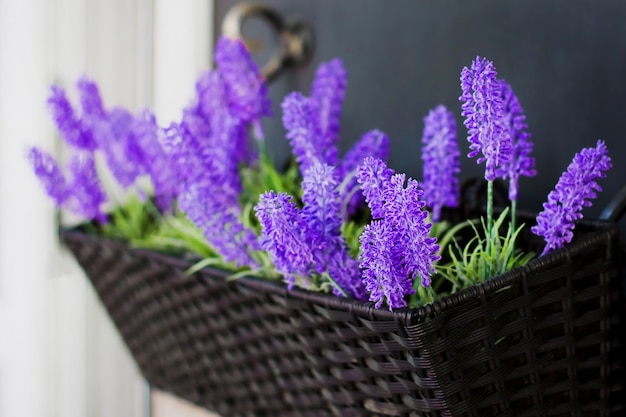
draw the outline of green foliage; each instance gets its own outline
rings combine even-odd
[[[154,233],[158,228],[161,221],[162,217],[152,200],[146,198],[142,198],[136,193],[129,193],[125,202],[119,205],[112,210],[109,215],[109,222],[102,225],[101,232],[104,236],[110,238],[127,240],[131,242],[137,242]]]
[[[515,243],[524,225],[520,226],[514,231],[508,222],[505,235],[500,233],[507,219],[508,209],[505,209],[495,221],[489,230],[482,219],[482,234],[476,226],[477,221],[468,221],[457,226],[452,232],[458,232],[467,227],[472,228],[473,234],[463,245],[455,237],[450,240],[448,235],[442,243],[442,256],[448,257],[447,262],[442,262],[437,265],[438,278],[443,278],[451,284],[450,293],[472,286],[509,271],[514,268],[525,265],[528,261],[534,257],[534,253],[526,253],[516,248]]]

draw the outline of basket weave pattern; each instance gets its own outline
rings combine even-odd
[[[556,252],[506,274],[422,308],[392,312],[374,309],[371,305],[298,290],[289,292],[280,284],[246,278],[228,283],[223,272],[208,269],[189,277],[182,272],[190,265],[186,261],[71,231],[62,233],[63,242],[70,248],[86,272],[149,383],[227,416],[514,416],[621,416],[625,407],[621,350],[624,336],[623,297],[618,273],[616,228],[600,223],[589,226],[591,231],[564,251]]]

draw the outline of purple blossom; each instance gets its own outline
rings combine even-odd
[[[527,129],[526,117],[520,104],[518,99],[509,84],[504,80],[499,80],[500,89],[503,100],[503,109],[504,113],[503,128],[511,138],[512,142],[511,159],[499,171],[498,175],[505,179],[509,178],[509,199],[516,202],[518,198],[519,182],[519,176],[525,176],[530,177],[536,175],[535,164],[535,160],[531,155],[533,148],[533,144],[530,140],[531,135]]]
[[[122,108],[114,108],[106,116],[98,119],[93,118],[91,128],[98,144],[98,148],[102,151],[105,157],[108,167],[118,183],[123,187],[127,188],[134,184],[138,176],[144,173],[143,159],[139,147],[132,140],[131,135],[131,131],[133,123],[133,117],[128,111]]]
[[[341,234],[341,226],[342,222],[340,198],[337,188],[337,182],[334,176],[334,167],[319,163],[314,165],[305,173],[302,184],[304,208],[302,212],[302,217],[306,224],[306,240],[311,248],[314,260],[314,267],[318,273],[328,272],[331,276],[348,295],[358,299],[364,299],[366,295],[361,278],[358,263],[350,257],[347,244]],[[333,288],[336,295],[341,294],[337,289]]]
[[[189,183],[198,182],[207,171],[203,167],[203,162],[200,151],[202,148],[196,141],[194,136],[190,134],[184,127],[184,121],[183,124],[173,123],[163,131],[163,135],[161,142],[166,153],[172,165],[176,180],[182,185]]]
[[[66,95],[65,90],[57,86],[52,86],[50,94],[47,103],[60,134],[67,144],[78,149],[93,151],[97,146],[95,139],[90,131],[84,127],[74,110]]]
[[[213,126],[213,133],[211,139],[209,153],[210,157],[209,164],[215,182],[221,185],[225,192],[230,193],[235,196],[241,192],[243,188],[239,171],[239,164],[242,163],[240,149],[246,148],[247,134],[247,130],[244,124],[238,119],[228,114],[223,117],[216,120]]]
[[[97,84],[93,81],[87,78],[82,78],[77,82],[77,87],[80,95],[80,99],[83,115],[91,116],[98,118],[102,118],[106,116],[106,112],[103,104]]]
[[[179,209],[184,212],[193,224],[200,229],[207,240],[228,262],[233,262],[238,266],[257,267],[258,263],[250,255],[259,248],[255,234],[240,223],[241,211],[238,200],[239,194],[238,189],[226,178],[225,169],[229,160],[224,154],[224,150],[218,146],[208,147],[202,143],[202,139],[191,134],[184,124],[174,124],[164,131],[162,139],[163,148],[172,164],[173,176],[178,183],[176,187],[177,191]]]
[[[46,152],[33,146],[28,152],[27,157],[36,175],[43,186],[46,192],[54,201],[57,207],[62,206],[67,200],[70,194],[70,189],[61,169],[54,158]]]
[[[223,195],[210,183],[191,183],[183,185],[178,200],[179,207],[196,226],[200,229],[207,240],[220,254],[228,262],[233,262],[237,267],[246,266],[253,268],[258,267],[257,263],[250,254],[260,248],[252,231],[244,227],[239,220],[241,214],[239,206],[232,205],[230,201],[226,201]]]
[[[102,210],[102,206],[107,200],[106,196],[99,180],[92,152],[77,150],[68,163],[69,179],[65,176],[54,158],[49,154],[37,148],[32,147],[29,151],[27,156],[36,175],[44,187],[47,193],[54,201],[58,207],[64,207],[87,219],[95,219],[102,222],[106,222],[106,217]]]
[[[575,155],[567,169],[561,176],[554,190],[549,193],[547,202],[543,204],[544,209],[537,217],[537,225],[531,228],[533,233],[544,238],[547,243],[541,255],[546,254],[552,250],[561,248],[572,240],[575,221],[582,218],[582,209],[592,205],[591,200],[595,198],[597,192],[603,190],[595,181],[606,176],[605,172],[612,167],[611,161],[604,141],[598,140],[595,148],[585,148]]]
[[[228,102],[228,107],[233,115],[247,123],[258,122],[261,117],[271,115],[271,103],[268,96],[267,86],[264,79],[243,42],[238,39],[229,39],[221,36],[217,43],[215,53],[215,61],[224,80]]]
[[[252,162],[253,158],[248,141],[248,126],[246,122],[235,115],[227,99],[226,85],[221,72],[217,71],[210,71],[201,77],[196,85],[197,95],[196,104],[185,111],[183,125],[196,143],[197,148],[205,169],[214,171],[214,176],[234,192],[239,193],[242,189],[238,170],[239,164]]]
[[[268,252],[278,272],[284,275],[291,290],[295,282],[295,275],[303,275],[308,273],[313,259],[313,255],[309,246],[303,238],[303,232],[306,228],[306,224],[299,211],[287,193],[276,194],[273,190],[260,195],[259,203],[255,206],[256,215],[262,225],[262,234],[260,239],[261,247]]]
[[[133,124],[131,131],[131,137],[130,144],[134,152],[129,157],[133,154],[137,165],[142,167],[145,172],[149,174],[153,184],[155,197],[157,205],[164,212],[170,211],[173,206],[173,202],[177,191],[177,182],[172,167],[170,159],[164,150],[160,142],[159,137],[161,133],[153,114],[145,109],[137,118]]]
[[[300,171],[303,175],[313,164],[320,162],[324,162],[324,156],[321,154],[322,150],[316,146],[316,138],[317,132],[312,115],[310,100],[297,92],[293,92],[284,99],[281,105],[283,112],[282,120],[284,127],[288,130],[287,137],[290,142],[293,152],[300,167]]]
[[[333,60],[320,64],[316,72],[310,95],[310,103],[315,125],[318,131],[316,147],[322,150],[323,158],[323,162],[333,166],[337,164],[338,160],[338,150],[336,145],[339,139],[341,112],[347,86],[347,72],[340,59],[333,59]]]
[[[88,219],[95,219],[101,222],[106,222],[106,217],[102,209],[102,205],[108,200],[99,180],[94,159],[93,154],[89,152],[77,152],[70,160],[68,168],[70,174],[71,200],[68,204],[70,209]]]
[[[460,173],[460,152],[456,135],[456,125],[454,116],[444,105],[439,105],[426,116],[424,120],[425,124],[422,141],[423,179],[422,185],[424,192],[424,198],[426,202],[432,209],[432,219],[435,223],[440,220],[441,211],[442,207],[457,207],[459,203],[459,183],[456,174]]]
[[[391,256],[390,250],[393,248],[388,245],[388,241],[385,224],[382,220],[374,220],[370,224],[366,225],[363,232],[360,237],[361,253],[360,258],[361,262],[363,281],[370,296],[369,300],[375,302],[376,308],[380,308],[385,299],[390,308],[400,308],[406,306],[406,302],[403,297],[414,290],[406,287],[407,281],[402,278],[399,283],[396,279],[396,267],[390,262]]]
[[[497,80],[497,73],[492,62],[478,56],[472,63],[471,69],[463,68],[461,75],[461,82],[462,94],[460,98],[462,102],[462,116],[466,117],[464,123],[468,130],[468,139],[470,143],[470,150],[469,157],[476,157],[481,151],[483,156],[478,158],[477,163],[486,162],[485,177],[489,182],[497,179],[496,170],[509,162],[512,147],[510,134],[503,127],[503,111],[502,96],[500,90],[500,85]]]
[[[183,116],[180,124],[189,134],[193,136],[195,141],[208,145],[209,139],[211,137],[212,131],[210,123],[210,119],[206,118],[203,114],[199,112],[199,107],[188,107],[183,110]]]
[[[365,199],[370,208],[373,219],[379,219],[385,216],[383,208],[384,203],[383,192],[394,173],[392,169],[388,168],[385,162],[380,159],[372,157],[366,157],[358,168],[357,173],[357,180],[361,187]]]
[[[385,213],[384,221],[390,225],[393,238],[392,242],[396,249],[391,251],[393,261],[405,274],[413,278],[420,277],[422,286],[427,287],[431,285],[430,276],[434,271],[433,262],[439,259],[439,247],[436,243],[438,239],[429,237],[431,225],[427,220],[428,212],[424,210],[423,191],[418,187],[418,182],[410,178],[405,182],[405,174],[393,174],[388,187],[384,189],[383,196],[385,203],[383,208]]]
[[[395,174],[390,178],[380,182],[362,181],[362,187],[367,194],[376,195],[375,199],[383,202],[380,212],[379,219],[366,226],[360,239],[361,245],[360,259],[363,270],[363,279],[367,289],[370,293],[370,301],[376,302],[376,307],[380,307],[385,300],[391,309],[407,306],[405,297],[414,293],[413,284],[414,279],[419,277],[424,288],[431,285],[430,277],[434,270],[433,264],[438,258],[439,247],[436,243],[436,239],[429,236],[431,224],[426,221],[428,213],[424,209],[425,203],[422,199],[423,193],[415,180],[409,179],[405,182],[405,174]],[[367,158],[360,170],[361,176],[370,179],[365,173],[380,171],[383,161]]]
[[[355,174],[358,167],[366,157],[372,157],[384,160],[388,159],[390,148],[390,142],[388,136],[384,133],[378,130],[373,130],[364,134],[361,138],[346,154],[339,167],[340,179],[345,180],[349,175],[354,177],[347,182],[343,191],[342,201],[350,198],[348,204],[348,214],[354,213],[357,208],[361,207],[364,203],[364,198],[361,192],[353,192],[358,188],[358,183]]]

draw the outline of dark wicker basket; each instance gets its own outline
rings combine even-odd
[[[467,289],[426,307],[392,312],[374,309],[372,305],[299,290],[288,292],[283,285],[249,278],[227,283],[223,272],[208,269],[189,277],[182,272],[191,264],[177,258],[72,231],[62,232],[62,238],[85,270],[149,383],[226,416],[529,416],[604,416],[624,414],[626,400],[621,352],[625,330],[622,314],[624,302],[619,276],[619,243],[614,222],[590,222],[578,225],[576,241],[567,247],[480,285]]]

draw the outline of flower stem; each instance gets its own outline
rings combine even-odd
[[[487,218],[487,225],[486,223],[487,230],[487,234],[488,242],[491,237],[493,225],[493,180],[489,180],[487,183],[487,206],[486,210]]]
[[[516,200],[512,200],[511,203],[511,231],[514,233],[516,229],[516,212],[517,202]]]
[[[484,279],[490,278],[492,272],[493,252],[492,240],[493,240],[492,234],[493,232],[493,180],[488,180],[487,185],[487,220],[486,224],[485,249],[490,261],[486,263],[486,275]]]

